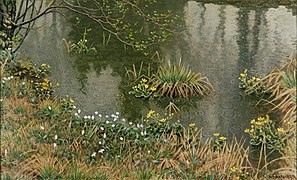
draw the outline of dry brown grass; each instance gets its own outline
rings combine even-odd
[[[295,127],[296,113],[296,58],[292,58],[288,63],[281,68],[274,68],[272,72],[262,79],[261,82],[265,82],[264,83],[267,88],[268,89],[266,91],[271,93],[269,103],[274,105],[274,107],[270,110],[273,111],[280,111],[283,116],[281,121],[288,124],[292,126],[290,127]]]

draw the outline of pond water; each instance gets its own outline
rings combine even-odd
[[[289,8],[279,5],[252,6],[208,3],[196,1],[183,1],[178,3],[167,2],[162,8],[171,9],[185,19],[183,26],[188,30],[176,35],[158,48],[158,53],[166,60],[176,61],[181,58],[183,64],[190,66],[193,71],[200,72],[207,76],[214,87],[215,91],[208,98],[201,100],[190,100],[190,103],[178,102],[181,112],[180,119],[187,124],[194,121],[198,127],[204,129],[203,136],[210,136],[215,132],[219,132],[228,137],[235,135],[240,137],[249,125],[249,121],[266,111],[262,108],[253,106],[258,102],[254,99],[242,96],[238,87],[239,81],[238,76],[246,68],[251,74],[265,75],[274,67],[283,65],[296,48],[293,44],[296,40],[296,14]],[[61,87],[57,90],[57,94],[63,96],[67,94],[75,99],[78,107],[82,109],[84,113],[90,114],[96,111],[109,114],[119,112],[124,117],[130,119],[144,115],[150,109],[164,110],[167,100],[151,101],[136,98],[128,94],[129,90],[125,76],[125,67],[130,67],[134,64],[139,65],[142,61],[147,62],[151,61],[150,57],[138,52],[125,51],[122,44],[116,41],[112,41],[106,47],[102,43],[102,30],[93,22],[84,19],[80,26],[90,28],[89,38],[95,42],[99,54],[76,56],[67,54],[62,38],[76,42],[80,39],[84,30],[73,28],[59,14],[50,14],[39,19],[36,25],[36,29],[32,30],[23,45],[20,52],[30,57],[38,64],[46,62],[52,66],[52,80],[60,82]],[[75,19],[76,15],[69,15],[70,19]]]

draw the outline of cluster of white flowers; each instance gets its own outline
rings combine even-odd
[[[2,79],[2,83],[5,83],[5,81],[9,81],[14,78],[14,76],[10,76],[8,77],[3,77]]]

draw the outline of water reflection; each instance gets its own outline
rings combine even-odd
[[[181,57],[183,63],[190,66],[195,71],[205,74],[213,84],[216,91],[208,99],[195,101],[191,99],[192,105],[180,105],[184,112],[180,117],[186,124],[195,121],[198,127],[204,127],[204,136],[209,136],[214,132],[219,131],[229,137],[235,134],[240,135],[248,125],[250,119],[258,115],[260,109],[249,106],[255,100],[241,96],[238,87],[238,74],[245,69],[264,75],[274,66],[283,64],[294,48],[291,44],[296,36],[296,17],[283,6],[277,8],[259,7],[247,7],[201,3],[194,1],[189,1],[184,4],[178,3],[167,3],[166,8],[170,7],[178,12],[182,12],[185,19],[185,25],[188,29],[184,34],[179,34],[159,49],[159,53],[167,60],[178,61]],[[131,67],[132,63],[139,64],[150,59],[140,53],[124,50],[123,45],[114,40],[107,46],[102,45],[102,32],[100,28],[96,28],[94,23],[87,21],[82,21],[82,27],[93,28],[89,35],[100,53],[94,55],[72,56],[68,55],[62,42],[63,38],[77,42],[81,37],[77,30],[83,31],[83,29],[72,29],[66,24],[64,19],[56,14],[43,16],[36,25],[45,27],[33,30],[22,48],[23,53],[33,58],[36,63],[47,62],[52,66],[53,73],[52,78],[58,80],[62,85],[57,94],[64,95],[68,94],[76,99],[79,107],[83,108],[88,114],[98,110],[104,113],[113,113],[119,110],[126,118],[139,117],[149,109],[159,108],[164,110],[164,103],[160,102],[156,103],[138,99],[128,94],[127,82],[124,77],[125,71],[124,67]]]

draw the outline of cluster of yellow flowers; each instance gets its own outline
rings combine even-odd
[[[155,112],[154,110],[150,110],[147,114],[146,116],[147,118],[151,118],[152,116]]]
[[[215,137],[219,137],[220,140],[224,141],[227,140],[227,138],[223,136],[220,136],[220,133],[215,133],[213,134]],[[219,136],[220,136],[220,137]]]

